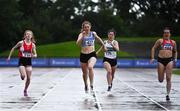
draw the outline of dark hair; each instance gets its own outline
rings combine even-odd
[[[165,27],[163,31],[168,30],[169,30],[170,33],[170,28],[169,27]]]
[[[116,31],[112,28],[113,29],[108,30],[108,34],[111,32],[115,33],[113,34],[116,35]]]

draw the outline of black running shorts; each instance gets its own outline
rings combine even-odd
[[[19,60],[18,66],[32,66],[32,63],[31,58],[20,57]]]
[[[96,53],[95,51],[88,54],[85,54],[81,53],[80,56],[80,62],[83,63],[88,63],[88,60],[92,57],[93,57],[97,58]]]
[[[106,62],[108,62],[111,66],[112,67],[116,66],[117,64],[117,59],[115,58],[116,59],[111,59],[104,57],[103,59],[103,63]]]

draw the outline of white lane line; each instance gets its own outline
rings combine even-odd
[[[167,111],[171,111],[162,105],[158,103],[158,102],[147,96],[143,93],[139,91],[135,88],[127,83],[121,80],[117,77],[117,78],[119,81],[127,86],[140,94],[154,103],[163,109]]]
[[[51,89],[41,98],[38,102],[31,107],[32,108],[28,110],[30,111],[33,111],[35,108],[36,107],[48,96],[51,92],[55,90],[59,83],[61,83],[73,72],[73,68],[70,72],[65,75],[65,77],[64,77],[59,81],[61,82],[59,82]]]
[[[97,106],[98,111],[102,111],[102,108],[100,102],[98,98],[95,90],[93,90],[93,96],[95,99],[95,103]]]

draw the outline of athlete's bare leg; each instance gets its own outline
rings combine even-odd
[[[164,80],[165,66],[163,64],[159,63],[158,64],[157,68],[158,74],[158,78],[159,82],[163,82]]]
[[[88,72],[87,67],[88,69],[88,64],[86,63],[81,63],[81,67],[83,74],[83,79],[85,87],[86,92],[88,89],[88,81],[87,83],[88,77]]]
[[[26,75],[26,71],[25,66],[19,66],[19,70],[21,79],[24,80],[24,79]]]
[[[94,79],[94,66],[96,62],[96,58],[95,57],[91,57],[88,62],[88,68],[89,72],[90,86],[94,86],[93,85]],[[92,88],[93,87],[91,87],[91,88]]]
[[[25,84],[24,92],[24,96],[29,96],[27,94],[27,90],[30,84],[32,71],[32,66],[27,66],[26,69],[26,75],[27,73],[26,77],[27,76]]]
[[[104,68],[106,69],[107,73],[107,78],[108,86],[111,86],[112,80],[112,71],[111,66],[108,62],[104,62]]]
[[[112,69],[112,83],[113,83],[115,71],[116,71],[116,66],[113,66]]]
[[[171,62],[167,64],[166,69],[166,76],[167,86],[166,84],[167,91],[167,95],[171,94],[170,93],[171,87],[171,81],[172,73],[173,65],[173,61],[171,61]]]

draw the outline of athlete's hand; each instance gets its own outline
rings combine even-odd
[[[38,56],[35,54],[33,54],[32,57],[35,58]]]
[[[10,59],[10,58],[9,56],[6,60],[6,63],[9,63]]]
[[[108,49],[104,46],[103,48],[104,52],[108,51]]]
[[[175,64],[177,61],[177,59],[174,59]]]
[[[115,43],[114,45],[111,41],[110,45],[114,47],[115,47]]]
[[[176,66],[177,59],[174,59],[173,64],[175,68]]]
[[[81,37],[85,37],[86,32],[84,31],[82,31],[82,35],[84,36]]]
[[[98,57],[99,52],[96,52],[96,56]]]
[[[152,64],[155,60],[156,59],[150,59],[150,64]]]

